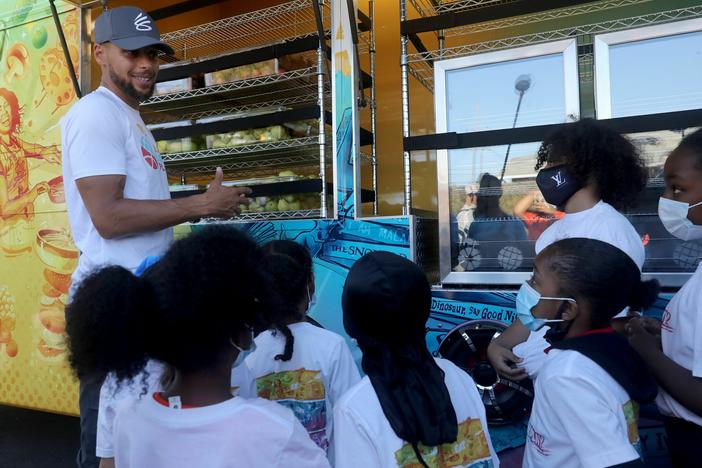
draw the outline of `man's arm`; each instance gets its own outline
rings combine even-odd
[[[240,213],[240,205],[251,202],[244,196],[250,192],[249,188],[229,187],[222,186],[223,172],[218,168],[214,179],[205,193],[179,199],[165,200],[138,200],[124,198],[123,192],[126,180],[126,176],[118,175],[92,176],[79,179],[75,182],[95,227],[103,238],[110,239],[147,232],[158,231],[188,221],[204,217],[212,217],[227,218]]]

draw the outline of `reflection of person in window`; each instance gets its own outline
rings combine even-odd
[[[28,158],[42,159],[55,164],[60,163],[60,156],[56,147],[46,147],[25,142],[17,136],[20,125],[20,111],[17,97],[13,92],[4,88],[0,88],[0,241],[5,254],[16,254],[29,249],[32,240],[26,233],[26,224],[33,215],[33,204],[39,195],[48,192],[48,184],[44,180],[30,188]]]
[[[515,204],[514,209],[514,215],[520,218],[525,223],[529,240],[536,241],[541,234],[555,221],[562,218],[565,214],[545,202],[542,194],[537,189],[528,193]]]
[[[465,230],[471,225],[474,219],[474,212],[476,207],[477,195],[479,188],[479,184],[468,184],[465,188],[466,195],[464,204],[456,215],[457,221],[458,229]]]
[[[519,219],[504,212],[499,204],[502,193],[501,181],[496,177],[487,173],[481,176],[474,215],[474,220],[468,230],[468,237],[480,243],[480,254],[484,261],[490,259],[497,259],[500,250],[504,247],[506,243],[527,240],[527,233],[524,223]]]

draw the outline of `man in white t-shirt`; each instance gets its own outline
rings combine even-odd
[[[239,213],[241,203],[248,203],[245,196],[249,189],[222,187],[222,173],[219,168],[207,193],[176,200],[170,200],[166,170],[153,138],[139,115],[139,103],[152,96],[159,67],[158,56],[160,52],[173,53],[171,47],[160,41],[159,32],[152,18],[141,9],[134,7],[120,7],[105,11],[96,21],[94,31],[94,56],[102,71],[101,86],[75,104],[61,121],[64,183],[69,219],[74,241],[81,253],[77,269],[73,275],[72,292],[83,278],[99,267],[112,264],[120,265],[133,271],[146,256],[161,254],[172,240],[172,225],[204,217],[230,217]],[[81,381],[81,450],[78,456],[78,467],[97,467],[98,462],[95,456],[95,431],[99,391],[103,375]]]

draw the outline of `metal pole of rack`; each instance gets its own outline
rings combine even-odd
[[[327,201],[326,170],[326,145],[325,124],[324,120],[325,114],[324,102],[325,98],[324,93],[324,85],[326,58],[323,49],[323,42],[325,38],[323,34],[319,35],[320,44],[317,50],[317,87],[320,116],[319,121],[319,153],[320,176],[322,183],[322,189],[320,195],[320,213],[322,218],[326,218],[328,214]],[[319,12],[323,11],[323,4],[324,0],[319,0]]]
[[[410,135],[409,110],[409,94],[408,71],[408,35],[401,35],[401,80],[403,137],[407,139]],[[404,190],[404,214],[409,215],[412,207],[411,174],[411,159],[410,152],[403,149]],[[400,18],[401,22],[406,21],[407,15],[406,0],[400,0]]]
[[[376,86],[375,63],[375,25],[374,0],[369,0],[369,13],[371,22],[369,60],[370,58],[370,73],[372,81],[371,92],[371,107],[370,105],[371,117],[372,146],[371,153],[372,185],[374,195],[373,208],[373,214],[378,216],[378,190],[377,167],[377,158],[376,143],[377,139],[376,132],[376,114],[377,110],[376,103]]]

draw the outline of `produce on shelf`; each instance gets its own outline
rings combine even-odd
[[[300,194],[290,194],[281,196],[267,197],[259,197],[253,198],[251,204],[246,207],[242,207],[242,212],[281,212],[319,209],[321,202],[319,193],[304,193]],[[317,178],[318,176],[314,175],[306,176],[300,175],[291,170],[283,170],[278,173],[277,177],[261,179],[261,182],[269,183],[274,182],[270,179],[276,179],[280,182],[285,182],[308,178]],[[248,185],[254,185],[256,184],[246,180]]]
[[[230,82],[254,78],[267,75],[275,74],[279,72],[278,63],[276,59],[273,59],[255,63],[222,70],[205,74],[205,85],[208,86],[224,84]]]
[[[312,52],[304,52],[285,55],[279,58],[279,66],[287,70],[292,70],[308,68],[317,66],[317,56],[316,51]]]
[[[320,193],[304,193],[299,194],[271,197],[257,197],[252,200],[251,204],[246,207],[242,207],[242,213],[263,212],[280,212],[306,210],[320,209]]]
[[[193,85],[192,78],[185,78],[164,82],[156,83],[155,88],[154,95],[159,95],[175,93],[181,92],[188,91],[193,89]]]
[[[196,151],[206,149],[207,145],[204,137],[198,135],[194,136],[171,140],[162,140],[157,142],[158,149],[161,154]]]
[[[305,119],[307,120],[302,120],[290,122],[284,124],[288,130],[292,137],[297,138],[304,137],[315,136],[319,134],[319,119]]]
[[[224,148],[261,142],[271,142],[289,139],[290,136],[286,128],[280,125],[276,125],[268,127],[256,129],[242,130],[227,133],[211,135],[207,137],[207,144],[208,148]]]

